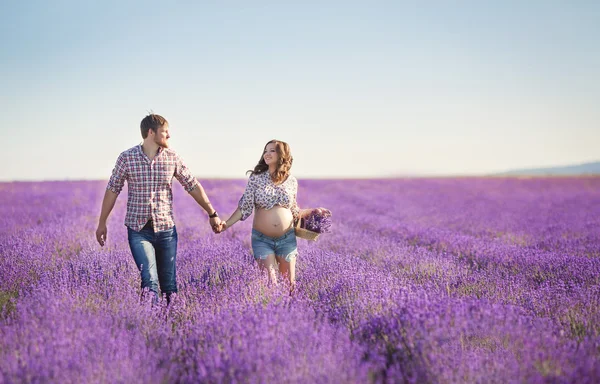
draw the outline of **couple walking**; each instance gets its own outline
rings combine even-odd
[[[128,233],[128,241],[134,260],[141,274],[141,288],[153,293],[155,303],[158,299],[160,290],[169,304],[172,294],[177,292],[176,269],[176,258],[178,237],[173,215],[172,178],[176,178],[208,215],[210,225],[215,233],[220,233],[254,213],[251,241],[254,258],[262,269],[268,272],[270,282],[277,282],[276,270],[286,277],[292,291],[294,287],[297,245],[293,222],[310,214],[312,209],[301,210],[296,201],[298,182],[290,173],[293,160],[288,143],[272,139],[265,146],[259,162],[250,173],[248,183],[235,211],[226,221],[221,219],[209,200],[202,186],[186,166],[179,155],[169,147],[169,126],[167,120],[160,115],[150,114],[143,119],[140,125],[143,143],[121,153],[118,157],[104,195],[96,236],[99,246],[104,246],[107,239],[107,219],[126,180],[128,184],[128,196],[125,223]]]

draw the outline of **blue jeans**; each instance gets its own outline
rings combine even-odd
[[[156,232],[150,227],[146,226],[139,232],[128,228],[128,239],[130,248],[136,264],[141,273],[141,284],[142,290],[146,288],[153,292],[158,298],[158,288],[170,298],[171,293],[177,292],[176,271],[176,257],[178,237],[175,226],[168,230]]]

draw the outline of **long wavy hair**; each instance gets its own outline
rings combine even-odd
[[[254,174],[260,174],[269,170],[269,166],[264,162],[264,152],[268,144],[276,144],[276,151],[278,155],[278,161],[277,168],[274,173],[271,174],[271,180],[276,184],[283,182],[288,176],[293,163],[293,159],[289,145],[285,142],[273,139],[266,143],[265,145],[259,161],[253,170],[248,170],[247,173]]]

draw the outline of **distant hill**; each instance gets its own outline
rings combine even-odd
[[[538,168],[521,169],[511,170],[495,174],[496,175],[520,175],[543,176],[547,176],[592,175],[600,175],[600,161],[593,162],[575,165]]]

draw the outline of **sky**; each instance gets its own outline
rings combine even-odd
[[[138,124],[149,111],[162,115],[170,122],[171,144],[198,178],[240,178],[259,161],[265,143],[274,138],[289,143],[294,157],[292,172],[302,178],[346,178],[488,174],[511,169],[573,164],[600,160],[600,2],[592,1],[304,1],[300,2],[276,1],[76,1],[4,1],[0,3],[0,100],[5,166],[0,168],[0,180],[53,180],[108,179],[119,153],[142,142]]]

